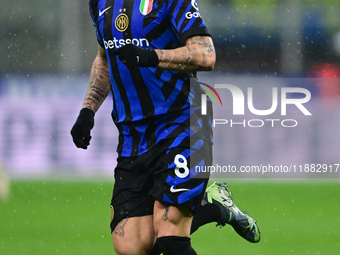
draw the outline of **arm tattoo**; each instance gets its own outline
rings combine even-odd
[[[97,57],[93,63],[90,76],[90,80],[86,94],[84,102],[83,107],[91,109],[95,112],[99,109],[100,106],[103,102],[110,92],[111,87],[109,74],[107,62],[102,59]]]
[[[159,67],[170,70],[181,71],[185,72],[200,71],[211,70],[215,62],[215,50],[213,45],[212,40],[209,36],[194,36],[187,39],[184,46],[176,49],[168,50],[158,50],[156,51],[160,60]]]
[[[125,233],[124,228],[126,224],[129,219],[130,218],[125,218],[127,219],[124,219],[118,223],[116,227],[115,226],[114,234],[118,234],[120,238],[121,237],[125,237],[124,236]]]
[[[180,64],[179,63],[180,67],[184,68],[183,67],[188,64],[191,59],[191,55],[192,55],[190,47],[186,46],[185,48],[188,50],[189,54],[189,56],[187,56],[184,54],[182,55],[183,59],[183,60]]]
[[[196,37],[192,37],[187,40],[187,45],[197,44],[201,46],[203,50],[205,50],[208,54],[215,53],[214,47],[212,43],[212,39],[211,41],[209,37],[198,36],[194,36]]]

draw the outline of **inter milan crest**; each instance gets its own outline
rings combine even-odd
[[[154,0],[141,0],[140,8],[140,12],[144,15],[146,15],[150,13],[152,9],[153,1]]]
[[[123,32],[128,28],[129,23],[129,19],[128,17],[124,12],[126,11],[125,7],[124,9],[121,9],[118,11],[123,12],[123,13],[119,14],[117,17],[115,21],[115,26],[118,31]]]

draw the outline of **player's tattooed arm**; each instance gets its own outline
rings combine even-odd
[[[83,108],[88,108],[96,112],[109,94],[111,89],[109,73],[108,68],[108,64],[105,51],[102,47],[99,46],[98,53],[93,63],[91,70],[90,79],[88,87],[83,105]]]
[[[158,56],[159,60],[159,67],[170,70],[174,70],[183,72],[204,71],[211,71],[214,67],[216,59],[216,55],[215,50],[211,36],[194,36],[189,38],[185,42],[185,46],[176,49],[166,50],[155,50]]]

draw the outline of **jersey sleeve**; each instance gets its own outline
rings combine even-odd
[[[168,0],[168,14],[172,24],[174,30],[178,37],[181,44],[183,45],[185,40],[191,36],[200,35],[206,35],[211,36],[210,32],[201,16],[198,5],[197,0]]]
[[[89,8],[91,17],[94,23],[95,29],[96,27],[96,35],[98,43],[104,48],[104,44],[103,39],[99,32],[98,23],[98,1],[94,0],[90,0],[89,3]]]

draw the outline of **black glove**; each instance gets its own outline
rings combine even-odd
[[[143,49],[133,44],[128,44],[126,45],[121,47],[116,50],[112,51],[114,55],[118,55],[119,58],[127,67],[130,70],[136,67],[157,67],[159,60],[157,54],[154,49]]]
[[[71,130],[71,134],[73,139],[74,144],[79,148],[87,149],[87,147],[90,143],[91,137],[90,132],[94,125],[94,117],[95,113],[91,110],[87,108],[83,108],[80,112],[78,117],[76,121]]]

